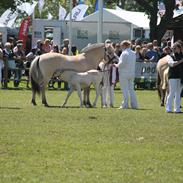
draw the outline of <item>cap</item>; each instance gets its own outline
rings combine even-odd
[[[105,43],[111,43],[111,40],[110,39],[106,39]]]

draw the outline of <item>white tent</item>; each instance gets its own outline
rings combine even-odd
[[[134,34],[136,34],[135,31],[140,31],[136,29],[141,29],[145,30],[145,38],[149,38],[149,34],[150,30],[149,25],[150,20],[148,19],[148,15],[142,12],[138,12],[128,11],[121,9],[117,7],[116,9],[108,9],[104,8],[103,11],[103,22],[108,24],[112,26],[112,24],[125,24],[130,26],[130,35],[132,35],[128,38],[131,39],[135,38]],[[97,11],[90,15],[89,15],[82,20],[82,21],[89,22],[98,22],[98,20],[99,12]]]
[[[104,7],[103,12],[103,21],[106,22],[128,22],[132,24],[137,27],[141,27],[145,29],[149,29],[149,21],[148,17],[145,13],[141,12],[127,11],[119,8],[115,9],[105,9]],[[98,11],[84,18],[82,21],[98,21]]]

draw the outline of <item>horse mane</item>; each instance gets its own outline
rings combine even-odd
[[[89,45],[91,46],[87,46],[81,50],[81,53],[85,53],[90,51],[94,49],[101,48],[99,47],[104,47],[104,43],[96,43],[94,44]]]

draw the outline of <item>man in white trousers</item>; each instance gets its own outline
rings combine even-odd
[[[130,100],[131,108],[136,109],[138,108],[137,100],[136,95],[134,88],[135,69],[136,60],[136,56],[135,52],[131,50],[130,45],[131,47],[131,43],[127,40],[125,40],[121,42],[122,52],[121,56],[120,54],[119,62],[118,64],[114,64],[118,69],[119,73],[119,77],[120,85],[123,95],[123,100],[121,106],[120,105],[119,109],[125,109],[129,108],[129,97],[130,95]]]

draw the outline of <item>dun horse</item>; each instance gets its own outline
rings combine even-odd
[[[166,56],[164,57],[158,61],[157,68],[156,66],[157,72],[157,86],[158,94],[160,98],[161,102],[161,106],[164,106],[165,104],[166,99],[168,92],[168,70],[169,70],[167,58]]]
[[[53,75],[54,73],[59,71],[60,70],[71,70],[71,69],[77,72],[85,72],[92,69],[97,69],[98,66],[101,61],[104,60],[107,62],[111,62],[114,57],[114,50],[111,44],[98,43],[85,48],[81,54],[74,56],[70,56],[64,55],[57,53],[50,53],[44,54],[35,58],[32,63],[30,69],[30,74],[32,86],[32,99],[31,101],[33,105],[36,105],[36,101],[35,99],[36,93],[40,94],[41,92],[42,98],[42,102],[45,106],[49,106],[46,99],[45,90],[48,83],[50,79]]]

